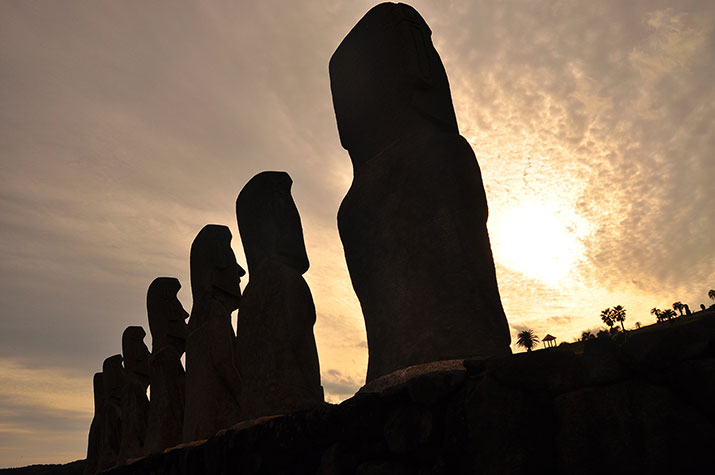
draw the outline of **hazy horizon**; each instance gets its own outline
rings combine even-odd
[[[352,180],[352,164],[339,142],[329,89],[328,61],[341,39],[375,2],[139,2],[68,1],[42,4],[7,0],[0,4],[0,191],[0,295],[4,304],[0,324],[0,467],[63,462],[84,458],[92,413],[92,377],[107,356],[121,352],[121,333],[127,325],[147,325],[145,299],[147,286],[157,276],[175,276],[181,281],[180,300],[191,309],[188,257],[193,238],[206,223],[229,225],[239,265],[246,268],[233,207],[241,187],[260,170],[283,170],[291,175],[311,266],[306,276],[317,308],[316,339],[326,397],[333,403],[351,396],[364,382],[367,355],[364,322],[347,273],[335,213]],[[715,156],[715,3],[706,1],[464,1],[432,2],[410,1],[429,24],[449,78],[460,131],[473,148],[482,171],[490,210],[488,225],[500,291],[513,336],[526,327],[571,342],[585,330],[601,327],[600,310],[620,304],[627,308],[626,328],[655,322],[648,309],[683,301],[695,312],[715,285]]]

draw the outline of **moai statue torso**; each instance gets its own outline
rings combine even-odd
[[[143,328],[139,326],[131,326],[126,328],[122,336],[122,349],[124,365],[124,383],[122,395],[122,432],[119,459],[119,463],[125,463],[130,459],[144,456],[144,445],[148,421],[149,401],[147,397],[147,389],[149,385],[149,365],[150,353],[143,340],[146,334]]]
[[[84,472],[85,475],[94,475],[98,470],[102,447],[103,428],[104,400],[103,374],[100,372],[94,374],[93,380],[94,402],[94,416],[91,423],[88,440],[88,446],[86,462]]]
[[[177,278],[159,277],[152,282],[147,292],[147,308],[150,331],[152,335],[152,353],[150,359],[150,388],[151,392],[145,450],[146,454],[157,453],[181,443],[184,415],[185,373],[180,358],[184,352],[187,332],[186,320],[189,316],[177,298],[177,294],[181,286]]]
[[[231,234],[227,226],[207,225],[199,233],[192,244],[190,261],[193,302],[186,345],[186,400],[183,430],[184,442],[212,437],[220,430],[231,426],[240,420],[240,402],[241,382],[234,358],[235,336],[230,322],[231,312],[238,308],[240,300],[240,277],[246,273],[237,263],[230,245]]]
[[[250,274],[250,279],[242,298],[238,319],[237,346],[237,363],[242,380],[242,420],[268,415],[281,414],[313,407],[323,402],[318,356],[313,331],[316,316],[311,292],[303,277],[309,266],[299,214],[291,195],[292,179],[285,172],[263,172],[252,178],[239,194],[236,205],[238,224]]]
[[[104,399],[103,412],[101,452],[98,465],[98,472],[112,467],[118,464],[122,432],[122,396],[125,378],[121,355],[115,355],[103,360],[102,377]]]
[[[479,166],[467,141],[458,132],[446,73],[431,40],[431,31],[419,14],[407,5],[386,3],[374,7],[356,24],[337,49],[330,61],[331,88],[341,143],[349,152],[354,168],[353,184],[340,206],[338,225],[352,282],[362,308],[366,324],[369,352],[367,381],[408,366],[437,360],[509,354],[510,337],[498,290],[487,228],[487,204]]]

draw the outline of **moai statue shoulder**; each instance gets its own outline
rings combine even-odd
[[[147,309],[149,325],[152,338],[152,353],[150,359],[150,383],[151,393],[145,449],[146,454],[157,453],[181,443],[184,415],[185,373],[180,359],[185,349],[187,333],[187,325],[185,321],[189,316],[178,299],[177,294],[181,287],[178,279],[169,277],[158,277],[150,285],[147,292]]]
[[[240,192],[236,204],[237,220],[250,275],[248,284],[244,292],[238,317],[237,350],[237,363],[243,382],[242,399],[243,420],[307,409],[323,403],[323,391],[320,381],[319,363],[313,331],[316,315],[311,292],[302,275],[308,270],[309,265],[299,213],[291,195],[292,180],[286,172],[262,172],[251,179]]]
[[[338,226],[352,283],[364,313],[369,348],[368,381],[408,366],[440,360],[509,354],[510,335],[499,294],[486,224],[488,213],[481,173],[470,145],[458,132],[447,75],[431,40],[431,30],[416,10],[405,4],[384,3],[373,8],[355,25],[335,51],[329,66],[332,96],[341,143],[348,152],[354,168],[354,180],[338,212]]]
[[[99,372],[94,374],[93,381],[94,405],[94,415],[91,424],[88,439],[88,447],[85,467],[84,472],[85,475],[94,475],[98,470],[102,447],[104,406],[105,398],[104,391],[103,374]]]
[[[98,472],[111,468],[118,464],[120,447],[122,435],[122,397],[125,380],[124,370],[122,364],[122,355],[114,355],[104,360],[102,370],[102,384],[104,396],[101,447],[101,452],[98,465]]]
[[[149,403],[147,396],[147,390],[150,381],[149,368],[150,353],[144,341],[146,334],[144,329],[139,326],[130,326],[125,329],[122,336],[122,349],[124,365],[124,383],[122,395],[122,429],[119,459],[119,463],[125,463],[131,459],[143,456],[148,419]]]
[[[231,426],[240,420],[240,405],[241,381],[234,357],[235,334],[231,325],[231,312],[238,308],[241,298],[239,282],[245,271],[238,265],[230,245],[232,236],[228,227],[219,225],[207,225],[199,232],[191,246],[190,263],[193,305],[189,322],[186,346],[186,399],[183,429],[183,440],[189,441],[211,437],[220,430]]]

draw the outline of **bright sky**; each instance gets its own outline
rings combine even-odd
[[[302,217],[311,268],[307,275],[317,308],[316,334],[324,387],[330,401],[347,399],[364,381],[367,353],[363,320],[347,272],[336,225],[337,208],[353,177],[347,153],[340,147],[331,102],[327,63],[338,43],[373,3],[364,1],[306,1],[98,2],[94,1],[32,2],[0,1],[0,378],[0,467],[83,459],[92,412],[92,376],[107,356],[120,352],[121,333],[127,325],[147,325],[144,293],[156,276],[177,276],[184,286],[179,296],[187,309],[191,308],[188,267],[189,245],[204,223],[230,225],[239,262],[245,266],[234,215],[234,200],[242,187],[257,171],[286,170],[294,178],[293,194]],[[680,300],[696,310],[715,286],[715,158],[715,4],[711,1],[423,1],[412,2],[427,20],[449,76],[460,129],[474,149],[483,173],[490,209],[489,227],[501,294],[513,334],[527,327],[567,342],[600,325],[599,312],[619,303],[627,308],[626,326],[654,321],[648,310]]]

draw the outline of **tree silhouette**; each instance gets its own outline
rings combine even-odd
[[[529,353],[532,349],[537,342],[538,344],[539,338],[534,333],[532,329],[522,330],[524,331],[519,332],[517,340],[517,345],[525,348]]]
[[[681,301],[677,301],[672,304],[673,311],[674,310],[675,310],[679,311],[681,316],[683,315],[683,312],[684,306]]]
[[[670,321],[672,318],[676,316],[676,313],[671,309],[666,309],[661,313],[662,320],[666,320]]]
[[[665,312],[657,308],[651,308],[650,313],[656,317],[658,323],[659,323],[665,320],[664,313]],[[669,310],[667,310],[671,312],[673,311]]]
[[[708,297],[713,300],[715,300],[715,289],[710,289],[708,293]]]
[[[586,331],[582,332],[581,340],[584,341],[591,339],[593,339],[596,337],[589,331]]]
[[[623,332],[625,332],[624,322],[626,318],[626,309],[620,305],[616,305],[611,311],[612,316],[611,317],[614,322],[620,322]]]
[[[641,327],[641,324],[638,320],[635,324],[635,328],[638,329],[642,328]]]
[[[611,312],[611,308],[609,307],[602,311],[600,315],[601,320],[610,328],[614,325],[614,323]]]

